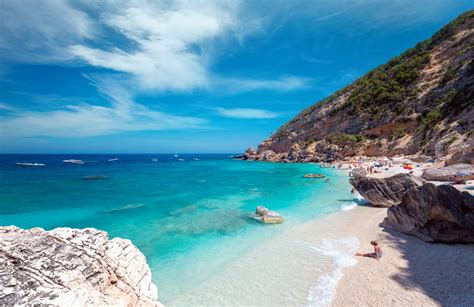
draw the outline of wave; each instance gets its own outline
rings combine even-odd
[[[101,212],[107,214],[112,213],[118,213],[129,210],[141,208],[146,207],[147,205],[139,203],[137,204],[129,204],[124,206],[111,209],[109,210],[103,211]]]
[[[326,256],[332,259],[334,266],[333,270],[320,276],[316,282],[311,286],[308,292],[307,299],[308,303],[307,306],[329,306],[336,292],[337,283],[343,275],[342,271],[344,268],[352,266],[356,264],[356,260],[354,255],[359,247],[360,243],[358,239],[354,237],[348,237],[350,238],[332,239],[323,239],[319,246],[309,246],[316,254]]]
[[[358,204],[354,202],[351,202],[353,203],[343,205],[341,206],[341,210],[345,211],[354,209],[355,208],[359,205]]]

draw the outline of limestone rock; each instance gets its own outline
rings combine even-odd
[[[288,154],[287,158],[291,161],[297,161],[300,159],[301,149],[300,147],[297,143],[293,145],[291,149],[288,153]]]
[[[387,212],[387,217],[384,219],[383,226],[390,228],[409,234],[414,235],[428,242],[461,243],[474,243],[474,196],[466,192],[461,192],[449,185],[443,185],[437,186],[431,183],[426,183],[422,186],[409,188],[399,205],[389,208]]]
[[[470,174],[470,176],[474,176],[474,165],[466,164],[456,164],[441,168],[425,170],[422,175],[422,179],[423,178],[430,181],[449,181],[450,177],[457,175],[460,172],[465,172]]]
[[[80,305],[153,306],[159,306],[156,286],[152,283],[150,270],[143,254],[128,240],[117,238],[109,240],[108,233],[91,228],[81,229],[59,228],[49,231],[38,228],[26,230],[12,226],[0,228],[0,304],[5,305],[19,305],[48,304],[64,306]]]
[[[274,211],[272,211],[263,206],[257,206],[256,210],[254,215],[251,216],[252,218],[260,221],[264,223],[269,224],[282,223],[284,220],[282,216],[278,213]]]
[[[257,152],[251,147],[249,147],[245,152],[243,156],[244,161],[245,160],[249,160],[254,159],[257,154]]]
[[[421,178],[408,174],[399,174],[386,178],[371,178],[363,176],[355,176],[349,180],[350,182],[355,188],[371,205],[379,207],[390,207],[394,205],[398,205],[409,188],[421,186],[424,182]]]

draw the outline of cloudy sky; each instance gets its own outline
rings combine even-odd
[[[474,8],[474,0],[385,0],[239,1],[118,1],[0,0],[0,152],[19,153],[77,153],[218,152],[236,153],[256,145],[297,113],[420,41],[429,37],[443,25],[464,11]]]

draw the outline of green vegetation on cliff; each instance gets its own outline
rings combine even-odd
[[[470,151],[458,144],[459,140],[471,137],[474,120],[474,9],[461,15],[438,31],[430,38],[420,43],[372,70],[352,83],[303,111],[283,126],[268,140],[259,147],[260,153],[269,150],[279,153],[289,152],[294,145],[315,150],[320,154],[341,155],[361,154],[374,155],[409,154],[420,153],[431,155],[445,143],[461,148],[462,153]]]
[[[433,48],[451,38],[458,29],[474,19],[474,9],[461,15],[434,34],[431,38],[419,43],[413,48],[409,49],[400,55],[391,59],[388,63],[379,66],[357,80],[353,83],[301,112],[298,116],[287,123],[278,130],[274,137],[283,137],[287,128],[300,119],[320,109],[326,104],[331,102],[343,95],[348,95],[344,103],[333,109],[329,115],[334,115],[342,111],[346,111],[349,115],[377,119],[390,115],[397,116],[405,112],[406,116],[413,110],[407,110],[405,103],[416,98],[421,89],[414,85],[419,77],[422,70],[429,62]],[[453,95],[444,97],[445,106],[441,112],[443,116],[449,111],[462,109],[472,96],[472,92],[468,90],[463,90]],[[441,82],[442,86],[454,79],[465,62],[448,67],[445,71]],[[473,50],[474,44],[470,42],[462,52],[466,53]],[[468,70],[474,73],[474,65],[471,60]],[[433,121],[431,114],[428,120]]]

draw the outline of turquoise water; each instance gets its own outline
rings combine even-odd
[[[129,238],[146,255],[159,291],[160,301],[165,303],[173,297],[190,289],[208,278],[264,240],[270,238],[287,228],[352,204],[355,200],[351,194],[346,171],[321,168],[315,164],[280,164],[231,160],[228,155],[151,155],[0,155],[0,225],[14,225],[25,228],[38,227],[49,229],[62,226],[73,227],[94,227],[109,232],[111,237]],[[282,225],[262,225],[248,218],[248,214],[254,211],[257,205],[263,205],[279,212],[287,219]],[[329,178],[329,182],[319,179],[303,179],[303,175],[310,172],[324,173]],[[45,167],[17,167],[15,162],[31,162],[46,163]],[[64,164],[63,159],[80,159],[88,162],[82,165]],[[83,176],[106,176],[98,180],[84,180]],[[120,159],[109,163],[110,158]]]

